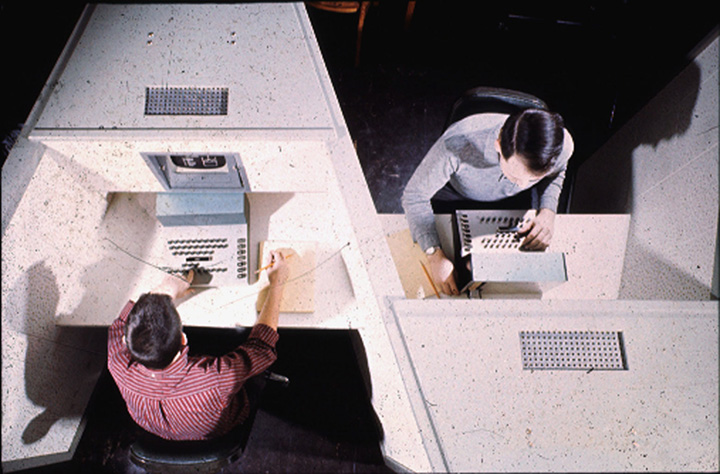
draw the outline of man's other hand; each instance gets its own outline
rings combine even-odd
[[[438,248],[434,253],[428,256],[428,260],[430,267],[431,276],[439,290],[448,295],[455,295],[459,294],[456,284],[454,273],[454,265],[445,255],[442,249]]]
[[[189,293],[191,284],[194,278],[195,273],[192,269],[181,275],[166,274],[161,282],[151,293],[168,294],[174,301],[185,296]]]

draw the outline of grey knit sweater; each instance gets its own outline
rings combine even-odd
[[[484,201],[493,201],[514,195],[534,185],[538,186],[540,200],[539,207],[556,211],[568,161],[573,153],[574,145],[569,132],[565,130],[563,149],[552,170],[539,182],[530,184],[525,188],[515,185],[502,174],[499,155],[495,148],[495,141],[499,136],[500,130],[508,115],[490,113],[473,115],[457,122],[448,128],[430,149],[407,184],[402,197],[402,203],[413,238],[424,250],[432,246],[440,246],[430,201],[434,194],[449,182],[456,191],[471,200]]]

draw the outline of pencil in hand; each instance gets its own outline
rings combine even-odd
[[[420,263],[424,272],[432,287],[437,298],[440,299],[441,297],[433,280],[424,264],[421,261]]]
[[[263,271],[273,267],[274,263],[274,262],[269,263],[269,264],[262,267],[255,272],[255,274],[258,274]],[[295,254],[290,254],[285,257],[286,260],[292,257]]]

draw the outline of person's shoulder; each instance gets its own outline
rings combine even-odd
[[[574,150],[574,142],[572,136],[568,130],[564,128],[563,146],[560,154],[555,161],[553,168],[550,174],[554,176],[561,171],[567,168],[568,163],[573,154]]]
[[[572,136],[570,132],[565,128],[564,129],[563,148],[561,153],[561,157],[563,158],[566,163],[570,158],[574,151],[574,141]]]

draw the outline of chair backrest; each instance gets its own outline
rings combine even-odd
[[[174,474],[188,473],[192,468],[192,473],[214,473],[237,460],[241,456],[249,438],[252,422],[240,426],[222,437],[206,441],[171,441],[160,438],[138,427],[139,435],[135,441],[130,445],[129,454],[131,463],[151,473]]]
[[[533,108],[547,110],[548,108],[546,103],[540,99],[529,94],[507,89],[488,87],[476,87],[465,92],[455,103],[452,108],[445,125],[444,130],[457,121],[470,115],[482,113],[500,113],[511,114],[518,111]]]

